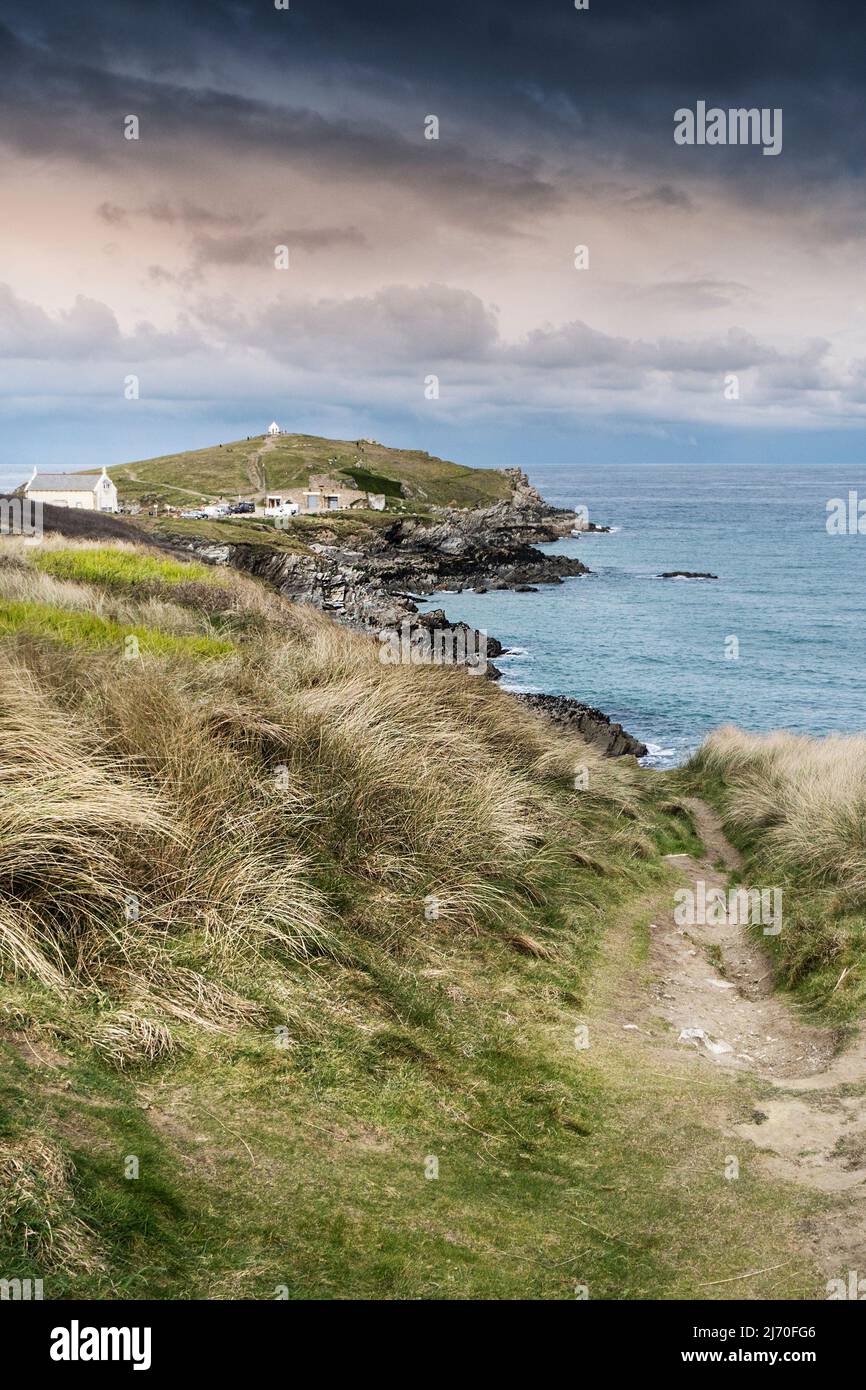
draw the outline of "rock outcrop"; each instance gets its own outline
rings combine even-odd
[[[717,575],[707,572],[670,571],[661,573],[657,577],[665,579],[687,579],[714,580],[719,579]]]
[[[625,731],[620,724],[613,722],[602,712],[568,697],[544,694],[523,694],[516,696],[521,702],[543,714],[557,724],[579,734],[587,740],[601,748],[607,756],[632,755],[636,757],[645,757],[648,751],[646,745]]]
[[[388,589],[409,589],[423,595],[440,589],[485,588],[514,588],[519,585],[558,583],[564,578],[589,573],[588,567],[575,557],[546,554],[535,548],[540,543],[558,540],[560,532],[542,514],[500,503],[490,508],[462,512],[452,511],[425,518],[403,517],[374,535],[364,547],[364,560],[369,574]]]

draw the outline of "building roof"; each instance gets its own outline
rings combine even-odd
[[[101,481],[101,474],[63,473],[37,473],[26,485],[28,491],[93,491]]]

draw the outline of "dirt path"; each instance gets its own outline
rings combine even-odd
[[[750,1141],[761,1151],[761,1163],[767,1173],[837,1196],[816,1228],[805,1235],[804,1247],[829,1277],[844,1276],[848,1269],[859,1269],[866,1277],[866,1037],[841,1053],[836,1033],[804,1022],[773,990],[773,969],[763,942],[739,925],[683,925],[676,920],[671,900],[649,927],[653,1001],[645,1007],[645,1028],[635,1027],[636,1042],[691,1054],[695,1065],[750,1073],[766,1085],[766,1099],[759,1099],[753,1122],[733,1125],[725,1134]],[[742,869],[741,856],[725,837],[719,817],[705,802],[696,799],[685,802],[707,851],[703,859],[677,854],[667,858],[696,899],[712,888],[728,889],[728,871]],[[670,1026],[658,1037],[658,1019]]]
[[[277,441],[276,437],[269,436],[264,441],[260,449],[251,454],[247,461],[247,471],[250,482],[255,492],[264,492],[266,488],[265,466],[262,462],[263,455],[272,450],[275,446]]]

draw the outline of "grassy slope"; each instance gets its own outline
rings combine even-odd
[[[360,489],[387,493],[393,501],[401,494],[411,505],[487,506],[510,495],[509,481],[496,469],[475,469],[446,461],[420,451],[394,449],[378,444],[362,444],[302,435],[287,435],[272,444],[260,437],[113,467],[109,471],[118,486],[121,502],[150,498],[181,506],[221,497],[254,496],[268,489],[304,487],[312,474],[342,474],[350,486],[354,476]]]
[[[0,861],[0,951],[5,979],[0,995],[0,1266],[5,1277],[45,1277],[46,1296],[289,1297],[570,1298],[583,1282],[593,1298],[732,1296],[742,1287],[715,1281],[786,1260],[790,1225],[808,1213],[803,1198],[749,1173],[733,1186],[721,1178],[724,1142],[710,1116],[723,1104],[721,1080],[649,1064],[623,1049],[623,973],[641,970],[650,900],[669,889],[660,853],[691,846],[690,827],[652,802],[626,763],[612,764],[542,724],[495,688],[455,672],[379,666],[373,646],[231,574],[213,574],[117,546],[103,552],[50,539],[37,551],[6,541],[0,554],[0,599],[190,637],[232,632],[232,654],[218,662],[169,648],[130,663],[106,648],[55,642],[38,623],[5,636],[0,701],[10,737],[0,764],[0,802],[7,831]],[[796,1297],[813,1291],[808,1269],[783,1268],[751,1293]],[[589,793],[570,790],[574,761],[591,765]],[[139,895],[140,916],[123,923],[129,888]],[[589,1021],[591,1047],[575,1049],[575,1027]],[[429,893],[440,899],[438,919],[423,914]]]
[[[781,978],[804,1003],[839,1023],[861,1017],[866,1001],[866,744],[863,736],[815,738],[784,733],[761,736],[726,727],[713,733],[679,776],[713,800],[725,818],[726,831],[746,856],[748,885],[783,889],[783,924],[781,934],[770,942]]]

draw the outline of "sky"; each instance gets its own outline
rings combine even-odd
[[[866,422],[866,86],[866,17],[843,0],[729,0],[722,6],[660,0],[523,0],[288,0],[183,0],[93,0],[79,11],[64,0],[3,1],[0,16],[0,479],[19,481],[35,466],[58,469],[117,463],[261,433],[274,417],[285,429],[420,448],[475,465],[857,461]],[[706,107],[781,110],[782,152],[770,157],[756,144],[677,144],[675,112]]]

